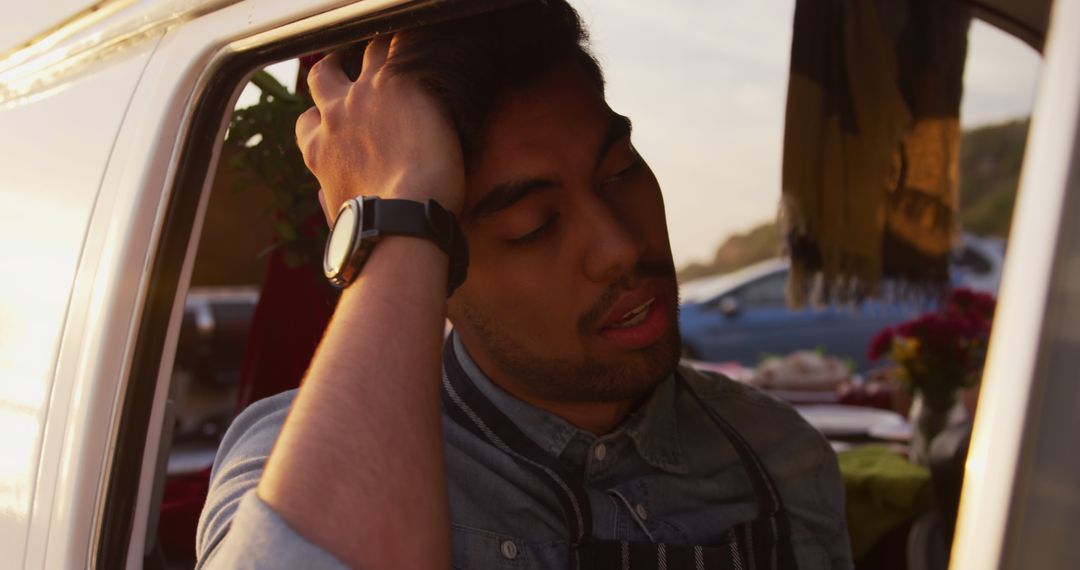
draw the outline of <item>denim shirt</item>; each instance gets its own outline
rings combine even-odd
[[[722,541],[728,528],[754,518],[757,512],[753,491],[737,454],[695,400],[671,376],[659,384],[649,399],[610,433],[598,437],[506,393],[490,381],[472,361],[455,336],[455,349],[464,371],[482,393],[540,447],[582,475],[593,516],[593,537],[601,539],[707,545]],[[566,567],[569,545],[561,507],[549,489],[500,451],[443,415],[443,427],[452,527],[453,568],[546,569]],[[844,515],[843,487],[835,456],[827,442],[788,405],[746,385],[681,366],[680,373],[703,399],[742,434],[765,464],[780,491],[791,522],[791,538],[800,569],[850,568],[852,563]],[[253,493],[294,395],[292,390],[254,404],[237,417],[224,438],[213,469],[209,496],[200,521],[197,541],[200,568],[345,568],[342,563],[295,532]]]

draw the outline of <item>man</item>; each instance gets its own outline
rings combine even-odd
[[[308,80],[316,106],[298,119],[297,138],[308,165],[320,180],[325,211],[338,219],[328,246],[329,273],[346,288],[301,389],[256,403],[237,419],[222,444],[197,539],[201,566],[415,568],[460,568],[777,567],[850,567],[839,472],[829,445],[788,407],[739,384],[678,367],[677,292],[659,184],[630,141],[630,122],[606,106],[600,69],[584,48],[585,35],[571,7],[549,0],[375,39],[366,47],[360,77],[353,83],[341,70],[340,56],[329,56],[313,69]],[[360,219],[376,225],[391,200],[423,218],[410,235],[388,235],[372,246],[357,247],[340,229]],[[468,278],[457,288],[464,256],[444,223],[440,210],[454,212],[468,243]],[[442,323],[446,314],[456,327],[443,349]]]

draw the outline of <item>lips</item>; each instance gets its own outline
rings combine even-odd
[[[650,308],[657,298],[654,297],[642,304],[624,314],[618,321],[608,326],[615,328],[629,328],[637,325],[644,321],[648,314]]]
[[[623,293],[608,311],[599,328],[598,333],[600,337],[620,348],[634,350],[644,348],[660,340],[670,327],[672,307],[660,287],[643,287]]]

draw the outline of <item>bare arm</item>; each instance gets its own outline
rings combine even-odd
[[[448,264],[445,254],[426,240],[392,236],[379,244],[363,269],[361,278],[345,291],[316,354],[257,489],[257,494],[298,532],[355,568],[446,568],[450,553],[449,520],[439,409],[440,356]],[[363,72],[355,84],[349,82],[332,56],[312,70],[309,81],[317,108],[302,115],[297,124],[297,136],[307,162],[322,184],[327,211],[334,212],[345,199],[360,194],[420,200],[433,198],[452,211],[460,210],[464,192],[464,172],[457,137],[426,95],[411,80],[382,73],[392,42],[385,38],[372,42],[364,56]]]

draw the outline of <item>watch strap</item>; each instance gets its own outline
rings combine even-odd
[[[391,235],[405,235],[430,240],[449,256],[448,297],[467,277],[468,251],[466,240],[459,227],[454,214],[444,208],[435,199],[424,202],[401,199],[384,199],[373,197],[363,197],[362,239],[376,241],[382,236]]]

